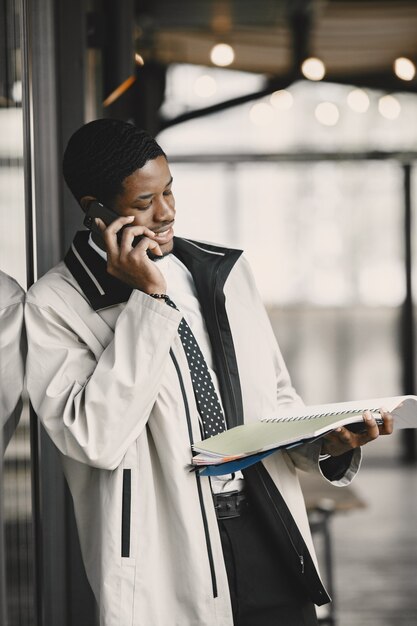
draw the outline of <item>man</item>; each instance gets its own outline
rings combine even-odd
[[[0,439],[3,443],[0,447],[4,451],[16,428],[19,420],[22,406],[22,395],[24,376],[24,349],[23,318],[24,292],[18,283],[4,272],[0,271],[0,426],[2,431]]]
[[[347,484],[358,469],[359,446],[380,434],[373,418],[368,414],[366,435],[353,435],[344,429],[295,453],[278,452],[242,474],[211,480],[189,471],[191,443],[225,428],[277,412],[279,405],[302,404],[294,391],[248,267],[240,251],[174,237],[175,206],[168,160],[159,145],[145,133],[124,122],[102,119],[83,126],[71,137],[64,156],[64,179],[86,213],[99,202],[115,214],[113,222],[96,218],[98,233],[78,232],[64,261],[41,278],[28,294],[26,312],[29,352],[27,367],[28,388],[35,409],[60,452],[73,499],[85,566],[100,609],[102,626],[258,626],[316,624],[314,605],[329,601],[317,573],[308,522],[295,468],[320,472],[319,454],[334,455],[320,462],[324,473],[337,484]],[[383,433],[392,430],[390,415],[384,414]]]

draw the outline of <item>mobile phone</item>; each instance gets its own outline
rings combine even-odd
[[[120,217],[117,213],[113,211],[97,200],[93,200],[88,206],[85,216],[84,220],[84,224],[87,228],[93,232],[102,236],[102,232],[95,222],[95,218],[100,218],[107,226],[111,224],[114,220]]]
[[[93,200],[88,207],[84,219],[84,226],[94,233],[102,237],[102,232],[95,222],[95,218],[99,218],[108,226],[115,220],[121,216],[97,200]],[[143,235],[139,235],[134,238],[132,242],[132,247],[135,247],[143,237]],[[121,241],[122,233],[126,226],[123,226],[117,234],[117,239],[120,244]]]
[[[364,421],[363,421],[355,423],[344,426],[353,433],[358,434],[365,434],[367,431],[366,425]],[[381,416],[374,413],[374,417],[377,425],[379,426],[383,426],[384,422]]]

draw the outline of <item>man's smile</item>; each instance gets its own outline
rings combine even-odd
[[[172,223],[170,224],[159,231],[158,232],[154,231],[156,236],[154,237],[154,241],[158,243],[159,244],[165,244],[169,242],[173,238],[174,234],[173,226],[174,222],[170,222]]]

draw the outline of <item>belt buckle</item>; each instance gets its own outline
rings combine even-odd
[[[241,504],[245,499],[242,493],[237,490],[215,494],[214,495],[214,503],[217,519],[232,519],[241,515]],[[238,498],[240,494],[242,497]]]

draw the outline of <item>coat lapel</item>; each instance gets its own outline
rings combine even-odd
[[[229,249],[189,240],[175,238],[174,253],[190,271],[193,277],[212,347],[214,360],[219,382],[222,401],[228,429],[243,423],[243,404],[238,367],[232,334],[226,309],[226,301],[224,293],[224,285],[234,265],[242,254],[241,250]]]

